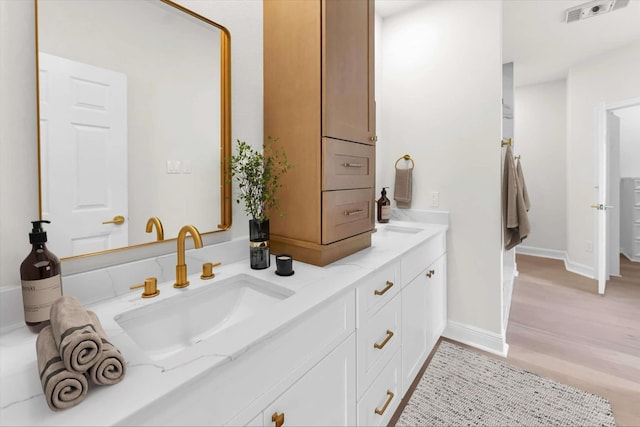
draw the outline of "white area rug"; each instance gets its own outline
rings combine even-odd
[[[492,358],[482,355],[442,340],[423,376],[397,422],[399,426],[616,426],[609,401],[601,397],[545,378]]]

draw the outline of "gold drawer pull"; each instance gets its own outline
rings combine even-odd
[[[274,422],[275,426],[276,427],[281,427],[284,423],[284,413],[278,414],[277,412],[273,412],[275,413],[272,416],[272,422]]]
[[[364,210],[360,209],[359,210],[351,211],[345,211],[344,214],[346,216],[350,216],[359,214],[364,212]]]
[[[376,290],[374,291],[374,295],[380,295],[378,296],[384,295],[392,286],[393,288],[394,283],[390,281],[386,281],[386,285],[384,289],[382,290]]]
[[[364,164],[352,163],[343,163],[342,166],[345,167],[355,167],[359,168],[364,167]]]
[[[435,270],[434,269],[430,269],[426,274],[427,277],[430,278],[435,274]]]
[[[394,393],[392,391],[388,390],[387,391],[388,398],[381,410],[377,408],[375,409],[375,413],[378,415],[383,415],[387,408],[390,403],[394,397]]]
[[[393,336],[394,334],[391,330],[387,330],[386,332],[387,336],[386,337],[380,344],[376,343],[374,343],[374,348],[378,349],[382,349],[388,342]]]
[[[125,218],[123,216],[119,215],[115,216],[114,216],[112,220],[103,221],[102,224],[115,224],[119,225],[124,223],[125,222]]]

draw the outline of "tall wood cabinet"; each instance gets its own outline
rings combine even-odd
[[[264,6],[264,136],[278,138],[276,146],[284,147],[288,158],[295,167],[282,179],[283,187],[280,192],[280,209],[270,215],[272,253],[290,253],[295,259],[317,265],[324,265],[369,246],[374,229],[375,163],[374,40],[374,5],[372,0],[266,0]]]

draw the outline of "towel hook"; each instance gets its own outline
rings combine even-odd
[[[516,155],[514,159],[516,160],[520,160],[521,159],[521,155]]]
[[[508,138],[510,139],[508,141],[502,140],[501,143],[501,147],[504,147],[505,145],[512,146],[513,144],[512,138]]]
[[[404,155],[397,160],[395,164],[395,168],[398,169],[397,167],[399,162],[402,160],[409,161],[411,162],[411,167],[407,169],[413,169],[415,165],[413,159],[407,154]]]

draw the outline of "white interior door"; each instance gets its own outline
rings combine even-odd
[[[607,244],[608,260],[607,279],[611,276],[620,276],[620,209],[619,211],[620,201],[620,118],[609,110],[607,116],[608,169],[609,183],[609,187],[607,205],[613,206],[609,210],[607,215],[608,227],[608,240]]]
[[[41,168],[42,192],[42,217],[52,222],[47,228],[49,233],[49,247],[60,257],[65,257],[120,247],[128,245],[127,158],[127,82],[124,74],[40,52],[39,56]],[[124,223],[111,222],[117,215],[125,219]]]

